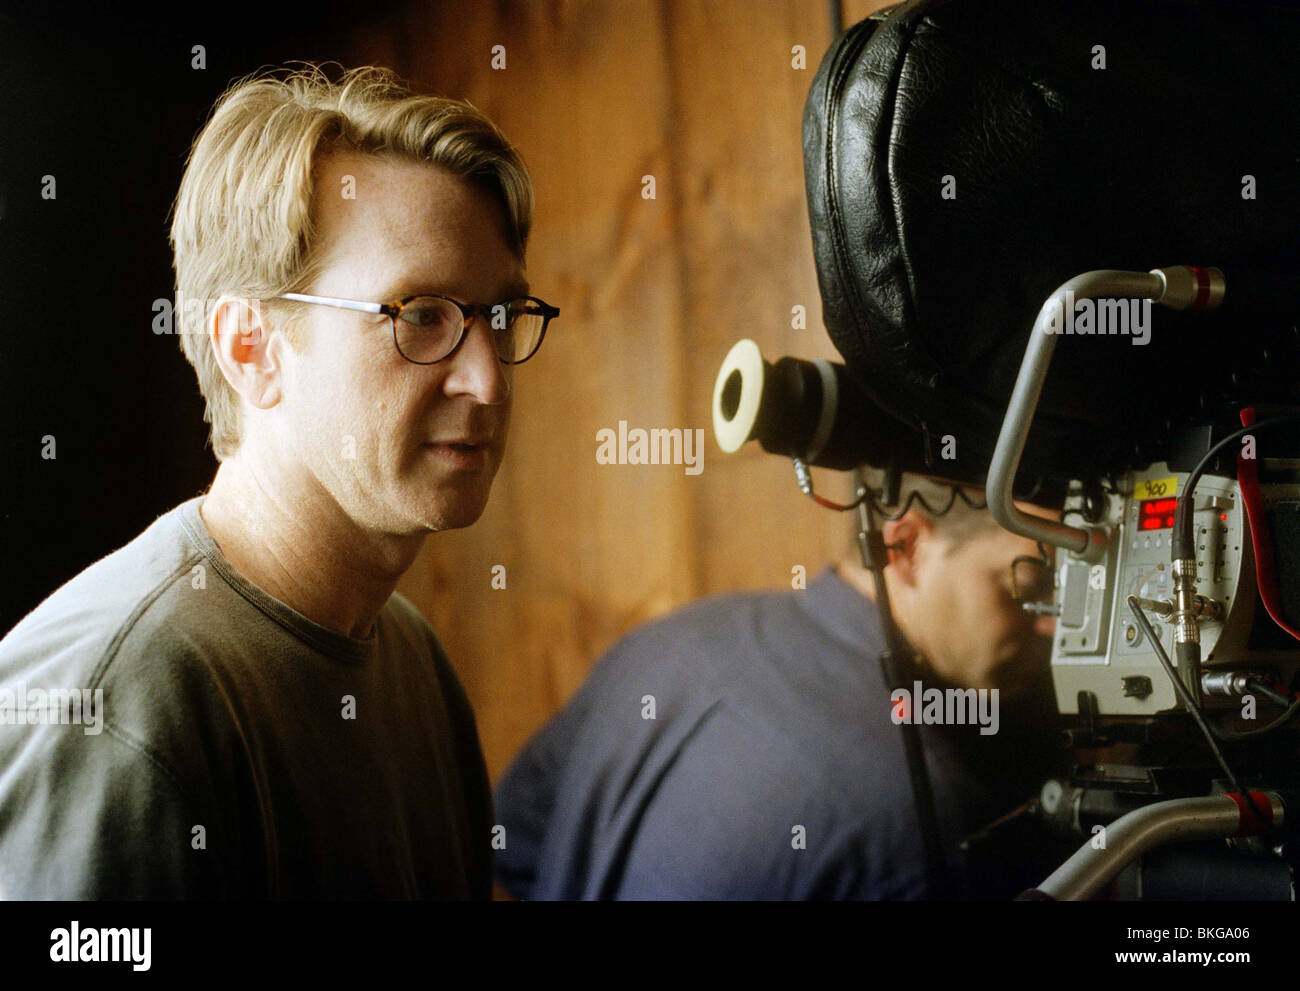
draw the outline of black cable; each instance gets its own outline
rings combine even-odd
[[[1170,678],[1179,697],[1196,722],[1222,769],[1233,785],[1234,789],[1240,791],[1240,786],[1236,776],[1227,763],[1217,745],[1214,734],[1205,720],[1203,715],[1192,699],[1189,691],[1177,674],[1160,639],[1135,596],[1129,595],[1125,600],[1152,645],[1163,668]]]
[[[1163,668],[1173,684],[1176,692],[1200,729],[1213,755],[1236,793],[1241,795],[1263,828],[1272,831],[1271,816],[1265,817],[1251,794],[1243,788],[1235,773],[1227,762],[1216,742],[1217,733],[1211,728],[1175,670],[1160,639],[1156,634],[1135,596],[1128,595],[1126,601],[1152,645]],[[1300,707],[1298,699],[1293,708]],[[1250,735],[1257,735],[1260,731],[1255,731]]]
[[[1206,723],[1206,729],[1222,742],[1236,742],[1261,736],[1277,729],[1291,719],[1300,709],[1300,697],[1291,702],[1253,678],[1248,678],[1248,683],[1255,685],[1261,693],[1273,698],[1281,704],[1288,706],[1284,713],[1268,725],[1256,729],[1237,732],[1223,731]],[[1178,679],[1161,641],[1156,636],[1139,605],[1139,613],[1142,624],[1166,672],[1175,683],[1176,689],[1184,689],[1183,683]],[[1201,715],[1201,710],[1194,705],[1189,707],[1196,715]],[[1187,698],[1180,694],[1180,698],[1187,704]]]
[[[1300,413],[1287,413],[1265,419],[1233,431],[1212,445],[1190,473],[1182,491],[1177,500],[1172,538],[1170,544],[1170,557],[1176,572],[1178,560],[1189,560],[1194,563],[1196,558],[1194,531],[1194,494],[1197,483],[1217,453],[1227,445],[1248,434],[1300,419]],[[1200,645],[1198,639],[1177,643],[1181,670],[1194,682],[1200,667]],[[1239,740],[1261,735],[1280,726],[1294,715],[1294,709],[1289,709],[1283,716],[1267,727],[1241,733],[1221,735],[1220,739]],[[1156,640],[1157,651],[1162,655],[1162,663],[1167,661],[1161,644]],[[1199,714],[1194,702],[1188,707]],[[1195,690],[1199,692],[1199,686],[1191,685]]]
[[[874,500],[874,496],[880,493],[867,489],[865,498],[870,500],[870,504],[874,511],[886,521],[895,521],[902,518],[909,510],[914,502],[919,502],[923,509],[933,517],[939,517],[947,514],[954,506],[959,495],[967,506],[975,510],[982,510],[988,508],[986,499],[977,504],[966,494],[961,486],[952,486],[948,501],[940,511],[932,507],[918,489],[912,489],[903,505],[896,513],[890,514]]]
[[[859,535],[863,556],[863,564],[872,572],[878,612],[886,645],[879,659],[884,681],[890,693],[904,684],[899,659],[904,657],[903,641],[893,617],[884,572],[887,556],[883,554],[883,541],[873,513],[874,501],[866,498],[870,491],[864,479],[859,479],[859,518],[861,526]],[[909,726],[900,722],[899,726],[928,875],[933,883],[932,896],[947,897],[947,866],[940,835],[934,795],[926,766],[923,745],[916,725]]]
[[[1225,742],[1235,742],[1261,736],[1274,731],[1289,721],[1300,709],[1300,699],[1295,699],[1280,716],[1266,726],[1251,730],[1235,732],[1216,730],[1218,737]],[[1286,704],[1284,701],[1278,704]],[[1267,691],[1262,693],[1268,695]]]
[[[1228,444],[1248,434],[1300,418],[1300,413],[1288,413],[1266,419],[1234,431],[1212,445],[1190,474],[1176,505],[1173,539],[1171,543],[1171,559],[1185,558],[1195,560],[1194,539],[1193,499],[1195,486],[1216,454]]]
[[[1025,497],[1025,501],[1033,503],[1041,490],[1046,480],[1046,476],[1040,474],[1036,479],[1031,491]]]
[[[973,510],[987,510],[987,499],[977,503],[959,485],[951,485],[949,500],[941,510],[934,510],[917,488],[911,491],[902,506],[896,513],[890,514],[876,499],[884,490],[874,490],[864,484],[860,485],[857,498],[847,504],[840,504],[817,494],[814,490],[811,475],[806,464],[801,459],[795,458],[794,463],[801,490],[820,506],[839,512],[852,511],[866,504],[885,521],[898,521],[908,512],[914,502],[918,502],[932,518],[946,515],[953,507],[958,496]]]
[[[1290,706],[1295,700],[1295,695],[1289,697],[1277,691],[1260,679],[1248,676],[1246,680],[1247,685],[1285,708]]]

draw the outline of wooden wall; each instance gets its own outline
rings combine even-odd
[[[724,456],[712,436],[711,395],[717,368],[736,339],[752,336],[768,356],[836,357],[822,324],[804,195],[800,133],[803,101],[832,33],[824,0],[501,0],[495,3],[416,4],[353,34],[351,62],[389,65],[424,90],[468,99],[490,115],[520,149],[536,180],[537,208],[527,267],[536,294],[563,309],[539,354],[517,372],[515,409],[507,455],[483,519],[469,529],[434,536],[398,588],[425,613],[449,651],[476,709],[484,749],[494,781],[527,738],[573,694],[604,649],[632,627],[703,595],[753,588],[789,588],[795,564],[814,572],[849,547],[847,517],[819,509],[796,489],[790,464],[751,445],[737,455]],[[596,434],[622,420],[637,428],[704,428],[703,471],[689,476],[682,466],[598,465]],[[819,482],[830,495],[848,494],[847,478],[822,472]],[[845,3],[845,24],[854,23],[881,3]],[[506,69],[490,67],[494,45],[506,46]],[[492,567],[505,565],[506,589],[492,589]],[[791,328],[796,304],[807,309],[807,329]],[[656,199],[643,199],[643,176],[655,176]],[[795,45],[806,49],[806,68],[793,67]]]

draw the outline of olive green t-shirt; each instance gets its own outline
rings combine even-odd
[[[409,602],[396,592],[384,605],[370,639],[355,640],[320,626],[250,583],[224,558],[199,516],[200,495],[164,514],[129,544],[100,560],[53,593],[0,641],[0,897],[27,899],[250,898],[488,898],[491,884],[491,796],[472,711],[434,632]]]

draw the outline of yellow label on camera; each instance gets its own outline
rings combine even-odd
[[[1176,496],[1178,483],[1177,476],[1169,476],[1164,478],[1139,480],[1136,484],[1134,496],[1140,500]]]

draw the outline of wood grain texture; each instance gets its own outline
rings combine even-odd
[[[491,116],[522,152],[535,180],[538,201],[527,269],[536,294],[563,309],[538,356],[517,371],[511,440],[486,513],[473,528],[434,535],[398,588],[428,617],[450,654],[476,710],[484,750],[494,781],[529,736],[574,693],[603,651],[632,627],[701,596],[742,589],[789,588],[795,564],[815,572],[848,548],[849,520],[818,508],[797,491],[789,463],[750,447],[724,456],[713,439],[710,408],[714,377],[725,353],[739,337],[753,337],[767,356],[837,357],[823,330],[804,194],[800,130],[803,101],[831,33],[823,0],[586,0],[502,3],[416,4],[350,38],[350,64],[385,63],[424,90],[468,99]],[[703,472],[689,476],[682,466],[598,465],[596,432],[622,420],[632,427],[704,429]],[[818,481],[832,497],[848,494],[848,479],[823,472]],[[859,19],[880,3],[848,3],[845,23]],[[507,69],[490,68],[493,45],[506,46]],[[506,566],[506,590],[491,588],[492,566]],[[796,304],[807,308],[807,329],[791,328]],[[641,197],[645,175],[655,176],[657,199]],[[794,45],[806,47],[806,69],[792,67]]]

